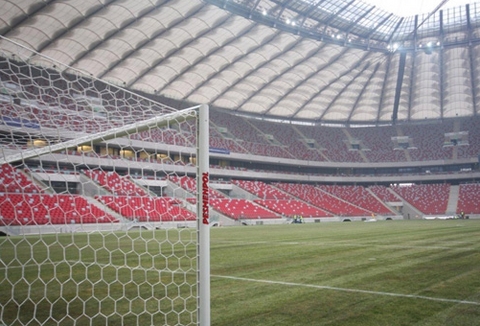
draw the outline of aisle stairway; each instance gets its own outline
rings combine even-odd
[[[457,206],[459,197],[459,186],[457,185],[451,185],[450,188],[449,200],[448,200],[446,213],[450,215],[450,214],[453,215],[455,214],[457,210]]]

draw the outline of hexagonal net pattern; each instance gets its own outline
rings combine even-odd
[[[196,196],[171,180],[180,177],[197,175],[197,111],[196,107],[179,111],[143,96],[93,78],[43,57],[43,66],[32,66],[22,60],[22,51],[28,51],[21,46],[18,55],[0,53],[0,235],[0,294],[0,325],[196,325],[198,317],[198,238],[197,205],[186,199]]]

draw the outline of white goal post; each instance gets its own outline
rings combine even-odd
[[[199,265],[198,271],[199,311],[200,318],[199,319],[201,326],[210,325],[210,243],[209,192],[209,113],[207,105],[201,105],[198,123],[198,135],[197,158],[200,158],[197,163],[197,218]]]
[[[103,325],[107,324],[140,325],[210,325],[210,226],[208,193],[209,181],[209,108],[205,104],[177,110],[149,97],[91,77],[12,42],[8,49],[17,49],[18,53],[0,51],[0,325]],[[178,181],[183,176],[195,177],[197,181],[196,194],[185,190]],[[3,37],[0,42],[10,42]]]

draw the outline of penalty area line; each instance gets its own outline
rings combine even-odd
[[[218,275],[211,275],[211,277],[234,280],[270,284],[292,286],[310,288],[343,292],[358,293],[385,296],[405,298],[419,299],[440,302],[446,302],[450,303],[471,305],[480,306],[480,302],[473,301],[452,299],[432,297],[410,294],[406,294],[387,292],[365,290],[344,288],[318,285],[289,282],[267,280],[247,278],[230,276]]]
[[[431,297],[412,294],[406,294],[387,292],[345,288],[319,285],[298,283],[290,282],[256,279],[221,275],[211,275],[212,278],[228,279],[232,280],[270,284],[292,286],[317,289],[322,290],[328,290],[342,292],[359,293],[375,295],[425,300],[469,305],[480,306],[480,302],[474,301],[451,299],[445,298]],[[155,269],[150,269],[139,267],[132,267],[124,265],[106,264],[91,262],[87,264],[103,267],[125,268],[133,270],[145,270],[160,271]],[[17,268],[40,267],[36,264],[27,264],[29,265],[15,266],[4,266],[0,267],[0,270]],[[58,265],[62,263],[78,263],[77,261],[73,261],[67,260],[68,261],[52,262],[52,265]],[[164,272],[179,273],[178,271],[170,270],[171,271],[159,270]],[[181,274],[189,274],[189,271],[180,271]],[[88,263],[84,262],[82,263],[86,264]]]

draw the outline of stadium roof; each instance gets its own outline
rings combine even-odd
[[[33,64],[53,66],[45,57],[52,58],[90,75],[127,88],[192,103],[203,103],[237,112],[289,120],[352,123],[387,123],[391,121],[407,121],[475,115],[479,113],[480,60],[480,4],[462,5],[447,9],[437,6],[448,1],[439,1],[430,13],[406,17],[400,16],[368,3],[356,0],[129,0],[72,0],[66,1],[44,0],[0,0],[0,55],[7,56],[15,55]]]
[[[393,13],[397,16],[404,17],[414,16],[419,14],[430,13],[434,11],[438,6],[441,10],[465,5],[474,1],[466,0],[449,0],[445,1],[435,0],[408,0],[396,1],[374,0],[364,0],[362,1],[375,6],[382,9],[387,12]]]

